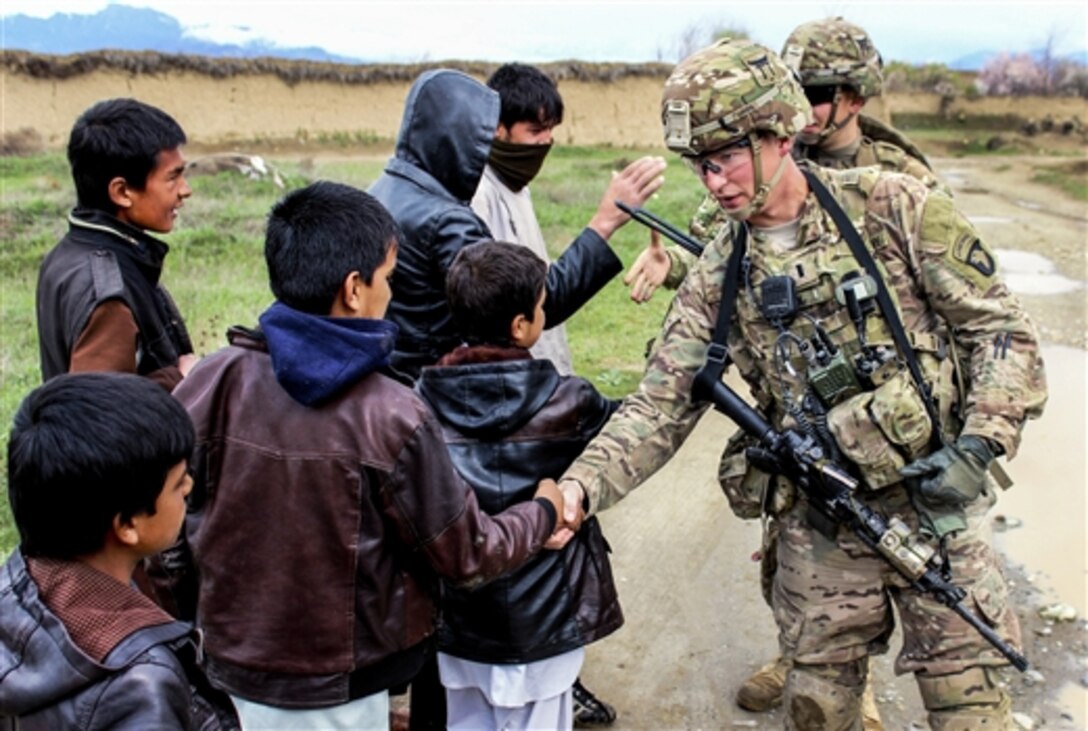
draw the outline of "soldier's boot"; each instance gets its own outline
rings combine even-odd
[[[735,699],[736,704],[746,710],[754,712],[764,712],[780,704],[782,700],[783,691],[790,665],[790,661],[782,657],[778,657],[755,672],[741,685],[736,694]]]
[[[791,731],[862,731],[861,708],[861,699],[865,689],[868,665],[867,657],[855,661],[841,664],[809,665],[794,663],[788,674],[784,695],[784,709],[786,716],[786,728]]]
[[[871,677],[866,684],[865,690],[861,702],[861,706],[862,724],[864,731],[884,731],[871,680]]]
[[[917,673],[916,678],[924,704],[928,712],[929,725],[933,731],[1014,731],[1018,728],[1013,719],[1010,698],[998,684],[996,673],[992,668],[973,667],[959,673],[939,676],[934,676]]]

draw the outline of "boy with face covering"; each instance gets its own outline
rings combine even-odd
[[[403,232],[399,266],[393,280],[393,297],[387,317],[401,327],[391,365],[402,374],[415,380],[424,366],[431,365],[461,342],[444,297],[444,277],[455,255],[465,246],[485,239],[506,238],[501,231],[494,232],[469,205],[487,165],[500,121],[500,94],[462,73],[449,69],[434,69],[421,74],[409,92],[393,158],[369,190],[391,213]],[[584,229],[548,269],[546,315],[552,328],[572,315],[623,268],[608,243],[611,236],[630,219],[613,204],[618,199],[630,205],[641,205],[663,184],[664,159],[650,156],[638,159],[613,177],[597,210]]]
[[[538,174],[554,142],[553,131],[563,121],[564,105],[554,81],[539,69],[528,65],[509,62],[498,68],[487,81],[487,86],[498,92],[501,102],[499,121],[486,166],[471,205],[476,214],[484,220],[495,238],[523,245],[547,263],[551,263],[541,229],[536,217],[528,185]],[[559,324],[545,331],[531,352],[534,357],[551,360],[561,375],[571,375],[573,370],[570,350],[564,326]],[[602,199],[602,205],[610,204],[614,192],[611,186]]]
[[[554,142],[553,131],[563,120],[564,104],[554,81],[540,70],[529,65],[509,63],[498,68],[487,81],[487,86],[499,93],[501,104],[499,122],[486,166],[471,205],[496,238],[526,247],[546,263],[551,263],[541,229],[536,217],[528,184],[537,176]],[[564,325],[560,324],[542,332],[537,342],[529,349],[533,357],[551,361],[561,376],[573,375],[572,357]],[[616,716],[614,709],[594,696],[579,680],[574,685],[575,723],[581,726],[612,724]]]

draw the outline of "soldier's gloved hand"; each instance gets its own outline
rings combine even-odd
[[[995,455],[985,439],[972,435],[961,435],[954,445],[949,445],[923,458],[914,461],[901,469],[900,474],[908,478],[919,478],[917,483],[922,499],[931,505],[963,506],[976,499],[985,490],[987,470]]]

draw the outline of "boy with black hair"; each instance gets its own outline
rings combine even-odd
[[[245,726],[256,728],[388,728],[388,690],[413,677],[431,652],[438,575],[455,584],[478,585],[520,565],[540,549],[553,531],[559,495],[549,491],[490,518],[450,464],[436,420],[416,394],[384,373],[398,328],[382,318],[391,296],[389,282],[396,264],[398,231],[390,215],[373,197],[349,186],[320,182],[290,193],[273,208],[268,220],[265,253],[275,303],[259,317],[260,330],[231,329],[230,346],[204,359],[173,393],[191,414],[197,431],[196,482],[182,539],[154,571],[160,591],[204,630],[208,676],[233,696]]]
[[[148,376],[170,391],[197,361],[185,325],[171,297],[159,281],[168,246],[147,233],[169,233],[180,209],[192,192],[184,178],[185,160],[180,149],[187,139],[177,121],[161,110],[133,99],[118,98],[98,102],[83,113],[72,128],[67,151],[79,203],[69,216],[69,232],[46,256],[40,268],[37,292],[37,319],[42,376],[44,381],[66,372],[97,371],[128,372]]]
[[[530,499],[539,481],[562,473],[604,424],[616,406],[584,379],[559,375],[551,361],[532,358],[529,351],[546,324],[544,311],[546,264],[529,250],[511,243],[487,241],[464,247],[451,264],[447,279],[447,295],[453,317],[467,342],[442,358],[436,366],[423,369],[418,390],[439,417],[453,464],[473,489],[483,509],[493,514]],[[450,586],[443,592],[443,622],[439,632],[439,670],[447,693],[448,729],[570,729],[574,721],[571,693],[584,658],[584,646],[617,630],[623,621],[600,524],[590,519],[561,552],[542,552],[517,571],[473,591]]]
[[[520,63],[507,63],[499,67],[487,80],[487,86],[498,93],[500,98],[499,120],[487,162],[472,202],[472,208],[486,223],[494,237],[524,246],[546,263],[551,262],[543,234],[535,214],[529,184],[537,175],[554,143],[553,132],[563,121],[564,104],[555,81],[538,68]],[[533,357],[551,360],[560,375],[572,375],[574,371],[571,353],[564,325],[560,323],[543,331],[531,350]],[[610,725],[616,717],[614,708],[597,697],[578,680],[575,685],[576,724],[584,726]]]
[[[144,558],[174,544],[180,531],[192,482],[186,467],[194,442],[192,423],[180,405],[151,381],[128,374],[77,374],[59,376],[27,395],[16,414],[8,448],[8,493],[21,542],[0,573],[0,728],[13,721],[18,729],[239,729],[238,721],[226,695],[213,690],[196,664],[200,641],[190,624],[176,621],[132,585],[133,572]]]

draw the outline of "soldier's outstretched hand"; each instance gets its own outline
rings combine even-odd
[[[556,550],[563,548],[578,530],[585,516],[583,507],[584,493],[582,486],[578,482],[571,480],[564,480],[557,485],[563,497],[563,510],[558,518],[556,529],[553,534],[545,543],[545,548]],[[547,483],[556,484],[550,480],[544,480],[540,483],[542,487]]]
[[[660,242],[660,234],[655,230],[651,230],[651,241],[648,247],[640,253],[638,257],[624,277],[623,282],[630,287],[630,299],[640,304],[649,300],[656,289],[662,285],[671,270],[672,261]]]
[[[621,171],[613,174],[612,179],[601,200],[597,210],[590,222],[589,226],[605,239],[609,239],[614,232],[631,218],[615,205],[615,201],[619,200],[632,207],[639,207],[660,188],[664,181],[663,173],[666,167],[665,159],[658,156],[645,156],[633,162]]]

